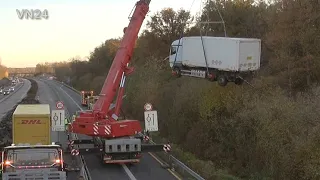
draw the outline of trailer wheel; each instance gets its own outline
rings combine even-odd
[[[222,86],[226,86],[228,82],[227,77],[223,75],[219,75],[221,76],[218,76],[217,80],[219,85]]]
[[[236,78],[234,82],[236,85],[242,85],[244,81],[244,80],[240,78]]]

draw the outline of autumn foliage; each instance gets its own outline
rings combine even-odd
[[[138,39],[131,65],[136,67],[135,73],[128,78],[126,92],[127,96],[124,106],[127,114],[137,119],[143,119],[142,108],[145,102],[151,102],[159,112],[160,135],[178,145],[176,150],[177,156],[185,161],[188,165],[208,179],[236,179],[235,177],[246,179],[320,179],[319,173],[320,169],[320,110],[320,89],[318,85],[320,78],[320,5],[318,0],[281,0],[268,3],[249,0],[226,0],[208,4],[204,8],[202,17],[193,19],[187,11],[181,10],[176,12],[169,8],[155,14],[148,21],[148,27]],[[220,87],[215,83],[205,80],[186,77],[178,78],[172,77],[169,62],[165,59],[169,54],[170,43],[182,36],[199,35],[200,31],[215,36],[224,36],[223,26],[219,24],[212,24],[205,28],[198,25],[192,25],[191,21],[214,21],[221,20],[215,8],[220,10],[221,14],[225,21],[228,37],[239,37],[258,38],[262,39],[262,66],[260,71],[255,74],[255,78],[243,86],[236,86],[231,83],[224,87]],[[100,91],[119,44],[119,39],[109,39],[105,43],[94,49],[87,61],[74,60],[64,63],[56,64],[55,69],[57,77],[79,89]]]

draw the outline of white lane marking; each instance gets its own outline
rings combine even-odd
[[[135,177],[125,164],[122,164],[122,167],[128,176],[129,176],[130,180],[137,180]],[[75,103],[80,110],[83,110],[78,104],[66,91],[62,89],[62,87],[59,88],[63,91],[61,92],[63,92]]]
[[[125,164],[122,164],[122,166],[125,171],[131,180],[137,180],[135,177]]]
[[[66,92],[66,91],[62,89],[62,87],[59,88],[69,97],[80,110],[83,110],[73,98],[67,93]]]

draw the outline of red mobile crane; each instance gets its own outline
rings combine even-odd
[[[97,101],[94,105],[92,110],[86,111],[78,112],[68,129],[73,133],[77,133],[87,135],[94,138],[91,140],[72,140],[72,144],[94,144],[96,148],[86,149],[79,149],[79,153],[86,152],[100,152],[102,163],[133,163],[138,162],[141,156],[141,152],[146,151],[168,151],[166,144],[151,145],[142,143],[143,138],[147,137],[143,133],[139,120],[119,120],[120,110],[124,93],[124,85],[126,76],[133,72],[133,68],[128,66],[132,56],[135,43],[138,37],[138,34],[144,19],[149,10],[149,5],[151,0],[139,0],[136,5],[128,27],[124,29],[124,35],[119,48],[114,59]],[[111,107],[113,100],[116,94],[118,88],[118,95],[116,99],[115,107]]]

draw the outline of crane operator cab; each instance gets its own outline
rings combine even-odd
[[[3,180],[16,179],[66,179],[66,168],[63,159],[63,152],[61,146],[57,145],[45,145],[23,146],[17,146],[13,145],[4,148],[1,155],[2,159],[1,167]]]
[[[82,106],[88,106],[88,97],[93,96],[93,91],[81,91],[81,102]]]
[[[99,96],[88,96],[87,100],[88,106],[88,110],[92,110],[94,105],[99,98]]]

